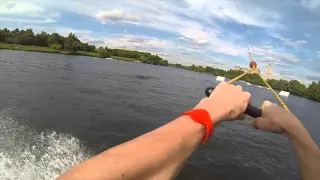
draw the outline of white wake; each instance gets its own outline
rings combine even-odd
[[[74,165],[88,158],[89,154],[85,150],[78,139],[70,135],[53,132],[45,132],[38,134],[26,126],[20,125],[17,121],[10,117],[6,111],[0,111],[0,179],[11,180],[21,180],[19,179],[28,180],[53,179]]]

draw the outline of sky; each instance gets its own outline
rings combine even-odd
[[[320,80],[320,38],[318,34],[320,29],[320,0],[235,0],[243,17],[241,17],[234,0],[0,0],[0,28],[19,29],[31,28],[36,32],[44,31],[49,33],[56,32],[66,36],[71,32],[75,33],[81,41],[100,46],[145,51],[155,53],[173,63],[180,63],[186,65],[193,64],[228,69],[236,65],[247,68],[250,61],[247,45],[262,72],[267,64],[272,64],[274,68],[274,78],[287,80],[296,79],[306,84]]]

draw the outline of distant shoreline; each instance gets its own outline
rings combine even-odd
[[[49,47],[36,46],[32,46],[13,44],[8,44],[0,43],[0,50],[16,50],[20,51],[39,52],[49,53],[58,54],[71,55],[86,56],[99,58],[104,59],[108,59],[106,58],[99,57],[99,54],[94,52],[85,52],[83,51],[71,52],[59,50],[54,49]],[[112,59],[120,60],[124,61],[137,62],[142,62],[136,59],[118,56],[111,56]]]
[[[99,57],[99,54],[94,52],[85,52],[83,51],[71,52],[56,50],[52,48],[47,47],[35,46],[18,45],[14,44],[6,44],[0,43],[0,50],[12,50],[23,51],[36,52],[40,52],[58,54],[71,55],[82,56],[86,56],[99,58],[109,60],[116,60],[127,61],[137,63],[143,63],[137,59],[133,58],[124,57],[118,56],[112,56],[109,58],[105,58]],[[187,70],[187,71],[191,71],[208,74],[213,75],[215,75],[207,72],[202,72],[195,69],[189,69],[188,67],[182,66],[176,66],[176,64],[169,64],[169,68],[170,67]],[[319,101],[310,98],[297,95],[298,94],[292,94],[294,95],[312,100],[318,103]],[[245,80],[244,80],[243,82],[249,82]],[[260,86],[258,85],[254,83],[255,85]],[[197,66],[194,67],[197,68]]]

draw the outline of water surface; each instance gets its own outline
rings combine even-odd
[[[75,164],[113,146],[131,139],[162,125],[177,117],[183,112],[192,108],[204,95],[204,91],[207,86],[217,86],[214,76],[167,67],[88,57],[29,52],[0,50],[0,179],[51,179]],[[256,180],[273,179],[300,179],[294,153],[288,140],[284,135],[273,134],[253,129],[248,121],[226,122],[217,127],[209,143],[198,149],[194,154],[177,179],[195,180],[218,179],[251,179]],[[317,131],[320,127],[318,120],[320,105],[312,101],[290,95],[285,101],[289,107],[303,122],[319,145],[320,135]],[[266,99],[277,102],[268,90],[243,84],[243,88],[251,92],[253,97],[253,104],[258,106]]]

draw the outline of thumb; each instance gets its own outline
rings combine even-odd
[[[262,128],[263,130],[263,126],[262,126],[264,121],[265,121],[263,117],[261,117],[256,119],[255,119],[251,121],[252,127],[256,129],[261,129]]]
[[[284,131],[283,130],[281,127],[276,126],[271,123],[266,118],[262,117],[255,119],[251,122],[253,127],[253,128],[257,129],[261,129],[267,131],[280,134]]]
[[[252,126],[256,129],[263,129],[264,125],[265,127],[264,122],[266,122],[263,116],[261,117],[260,117],[256,119],[255,119],[251,122]],[[265,114],[263,113],[265,108],[272,105],[273,104],[269,101],[264,101],[262,105],[261,106],[262,111],[262,115]]]

